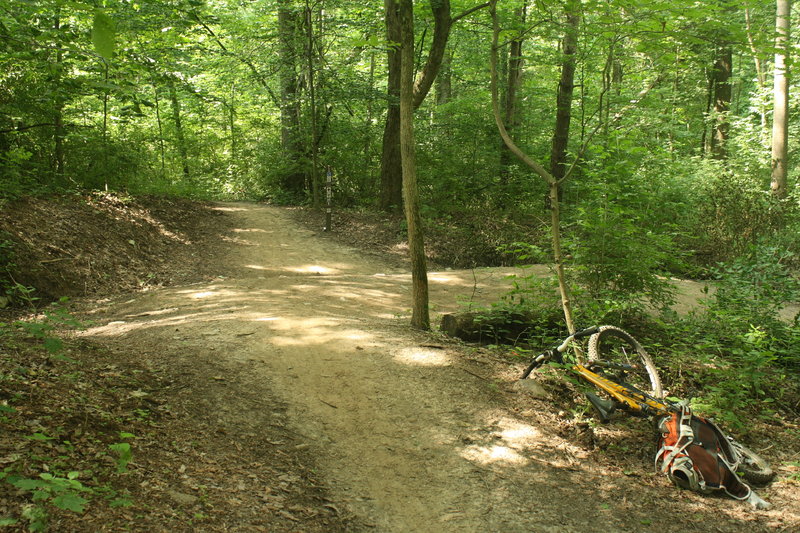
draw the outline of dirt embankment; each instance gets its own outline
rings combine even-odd
[[[8,282],[36,288],[35,296],[49,301],[67,296],[107,295],[206,279],[215,272],[214,257],[222,248],[229,229],[229,220],[209,204],[180,199],[159,197],[126,198],[117,195],[97,193],[59,197],[53,199],[31,198],[19,200],[0,208],[0,262],[0,269],[10,268],[0,273]]]

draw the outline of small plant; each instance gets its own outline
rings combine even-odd
[[[120,442],[109,445],[109,449],[116,454],[117,473],[126,473],[128,464],[132,461],[132,450],[130,444],[127,442]],[[123,440],[135,438],[135,435],[125,432],[120,432],[119,437]]]
[[[29,521],[29,531],[45,531],[48,523],[48,506],[81,514],[90,500],[82,496],[94,494],[94,490],[85,486],[78,480],[80,472],[69,472],[64,478],[48,473],[42,473],[36,478],[28,478],[8,473],[10,469],[0,472],[0,477],[17,489],[30,492],[32,496],[32,504],[25,507],[22,513],[22,517]],[[16,524],[16,519],[5,518],[6,524]]]
[[[65,359],[60,354],[63,348],[63,342],[58,336],[54,335],[54,331],[60,328],[80,328],[84,325],[70,314],[66,307],[69,298],[62,298],[43,313],[44,317],[40,320],[22,321],[15,321],[13,325],[27,334],[41,341],[44,347],[50,355],[58,358]],[[2,332],[2,324],[0,324],[0,332]]]

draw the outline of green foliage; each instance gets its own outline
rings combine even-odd
[[[115,26],[113,20],[100,8],[95,10],[91,35],[95,50],[107,60],[112,58],[115,46]]]
[[[123,473],[127,472],[127,466],[132,460],[132,450],[130,444],[126,442],[122,442],[109,445],[109,449],[116,454],[117,472],[119,473]]]
[[[658,342],[666,347],[662,368],[676,381],[675,387],[682,390],[684,395],[694,396],[693,402],[697,408],[741,430],[747,430],[747,417],[755,415],[770,417],[785,404],[800,395],[800,384],[795,376],[800,363],[796,348],[800,340],[800,326],[786,317],[783,308],[786,301],[796,301],[800,287],[795,277],[787,272],[785,263],[793,257],[784,250],[760,246],[752,248],[749,254],[717,268],[717,290],[706,299],[703,309],[686,317],[662,323]]]
[[[718,280],[717,290],[711,302],[711,310],[718,314],[728,314],[754,324],[774,321],[785,303],[800,300],[800,280],[789,268],[796,260],[794,252],[767,243],[752,246],[746,253],[727,263],[720,264],[713,272]]]
[[[78,479],[81,472],[70,472],[64,477],[54,475],[50,473],[42,473],[36,478],[27,478],[10,473],[10,469],[6,469],[4,472],[0,472],[0,480],[4,480],[13,487],[30,493],[33,504],[23,509],[23,516],[29,523],[29,531],[46,531],[48,523],[48,506],[67,511],[78,513],[83,513],[90,500],[83,496],[89,496],[95,493],[93,489],[84,485]]]

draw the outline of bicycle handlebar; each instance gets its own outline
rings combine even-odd
[[[572,336],[575,339],[591,336],[599,331],[599,326],[593,326],[577,332]]]
[[[551,348],[535,357],[519,379],[524,379],[528,377],[533,370],[553,358],[564,352],[569,344],[573,340],[590,336],[599,331],[599,326],[594,326],[578,331],[568,337],[559,345]]]

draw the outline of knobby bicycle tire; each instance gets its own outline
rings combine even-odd
[[[737,469],[739,474],[750,484],[759,485],[763,485],[771,481],[775,473],[767,462],[757,454],[736,441],[731,441],[732,446],[740,456],[740,461]]]
[[[589,362],[605,361],[638,365],[641,370],[636,373],[651,390],[643,390],[655,398],[663,398],[663,392],[660,378],[656,368],[650,356],[636,339],[624,330],[615,326],[602,326],[589,338],[588,347],[588,358]],[[613,338],[621,340],[628,344],[636,352],[621,356],[618,354],[604,353],[603,342]]]

